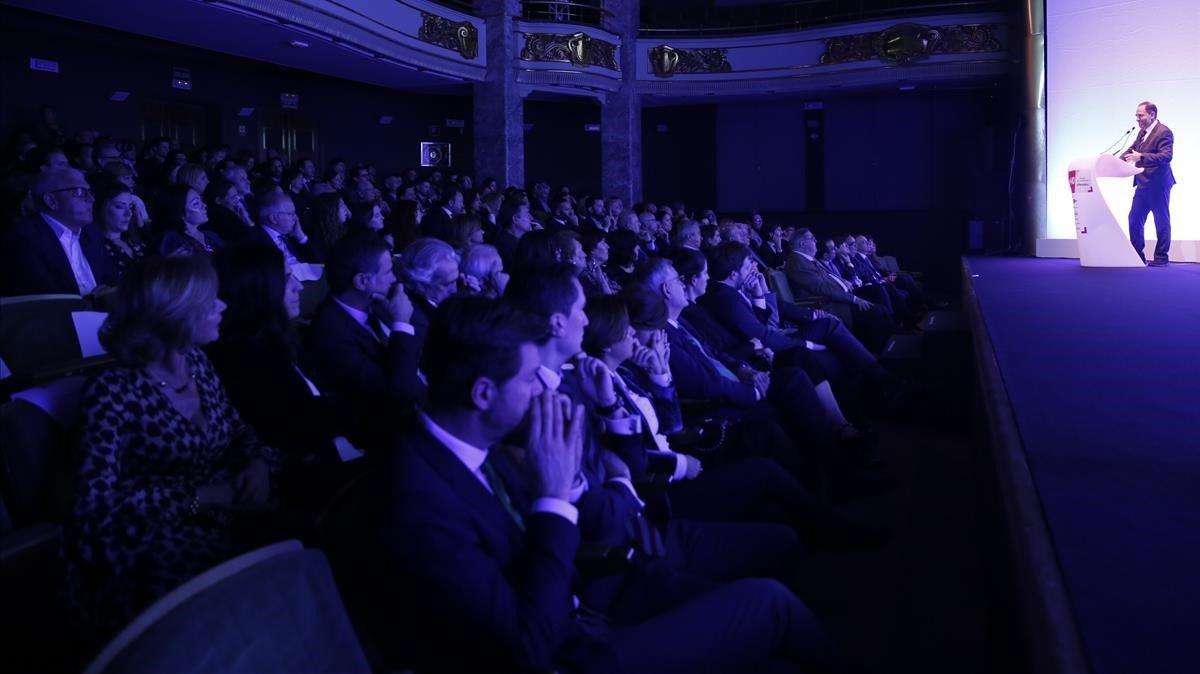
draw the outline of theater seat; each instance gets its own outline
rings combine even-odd
[[[17,374],[34,372],[79,359],[81,354],[71,312],[91,310],[88,300],[76,295],[33,295],[0,298],[0,356],[12,372]]]
[[[298,541],[284,541],[255,550],[206,571],[163,597],[131,622],[98,654],[84,674],[127,674],[146,672],[251,674],[265,672],[350,673],[371,671],[351,626],[324,555],[318,550],[304,549]]]
[[[796,298],[791,288],[789,281],[785,272],[778,270],[769,270],[768,283],[780,302],[788,302],[816,308],[820,306],[825,298],[822,296],[811,296],[803,298]]]
[[[38,523],[60,521],[68,506],[70,490],[70,465],[74,447],[74,433],[80,417],[80,395],[85,378],[80,376],[63,379],[13,394],[13,399],[0,406],[0,489],[13,527],[19,528]]]

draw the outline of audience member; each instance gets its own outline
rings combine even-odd
[[[208,222],[207,207],[198,193],[186,185],[170,185],[163,188],[158,197],[159,214],[155,218],[156,225],[161,228],[161,234],[154,248],[159,255],[210,255],[224,245],[224,240],[212,231],[200,228]]]
[[[496,248],[486,243],[470,246],[462,257],[459,268],[463,294],[480,295],[485,297],[496,298],[502,295],[510,277],[504,270],[503,262]]]
[[[131,268],[122,281],[114,308],[100,330],[100,341],[121,365],[102,371],[86,384],[82,402],[84,418],[72,516],[63,529],[63,556],[66,561],[67,595],[76,617],[98,637],[114,630],[154,600],[201,571],[236,554],[248,541],[236,541],[230,519],[242,509],[265,506],[272,496],[272,476],[279,468],[278,452],[263,445],[227,399],[219,379],[200,347],[217,339],[224,303],[217,298],[217,279],[206,257],[162,257]]]
[[[90,294],[99,287],[115,285],[118,272],[105,250],[99,227],[92,227],[94,195],[82,173],[74,169],[67,168],[43,172],[36,176],[31,191],[37,211],[14,224],[8,233],[0,257],[0,293],[7,296],[41,294]]]
[[[115,268],[118,279],[131,266],[140,261],[145,256],[145,246],[140,240],[129,235],[134,210],[132,193],[124,184],[112,182],[104,184],[99,190],[94,205],[95,226],[101,229],[105,248]]]

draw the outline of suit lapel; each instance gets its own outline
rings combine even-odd
[[[482,530],[492,535],[503,535],[513,549],[519,549],[523,535],[498,498],[486,489],[476,476],[447,448],[439,442],[417,421],[414,429],[408,436],[407,447],[421,456],[446,482],[452,491],[466,504],[467,508],[478,521]],[[523,499],[517,499],[518,486],[509,482],[511,477],[506,470],[500,470],[514,503],[519,509]]]

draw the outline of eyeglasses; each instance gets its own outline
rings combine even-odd
[[[87,187],[69,187],[55,190],[51,190],[46,193],[51,194],[69,192],[76,198],[94,200],[94,194],[93,190]]]

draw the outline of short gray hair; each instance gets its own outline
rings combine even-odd
[[[460,260],[459,256],[449,244],[439,239],[431,238],[422,238],[414,241],[405,248],[401,256],[400,272],[406,286],[421,293],[426,293],[432,288],[436,272],[447,262],[457,270]]]

